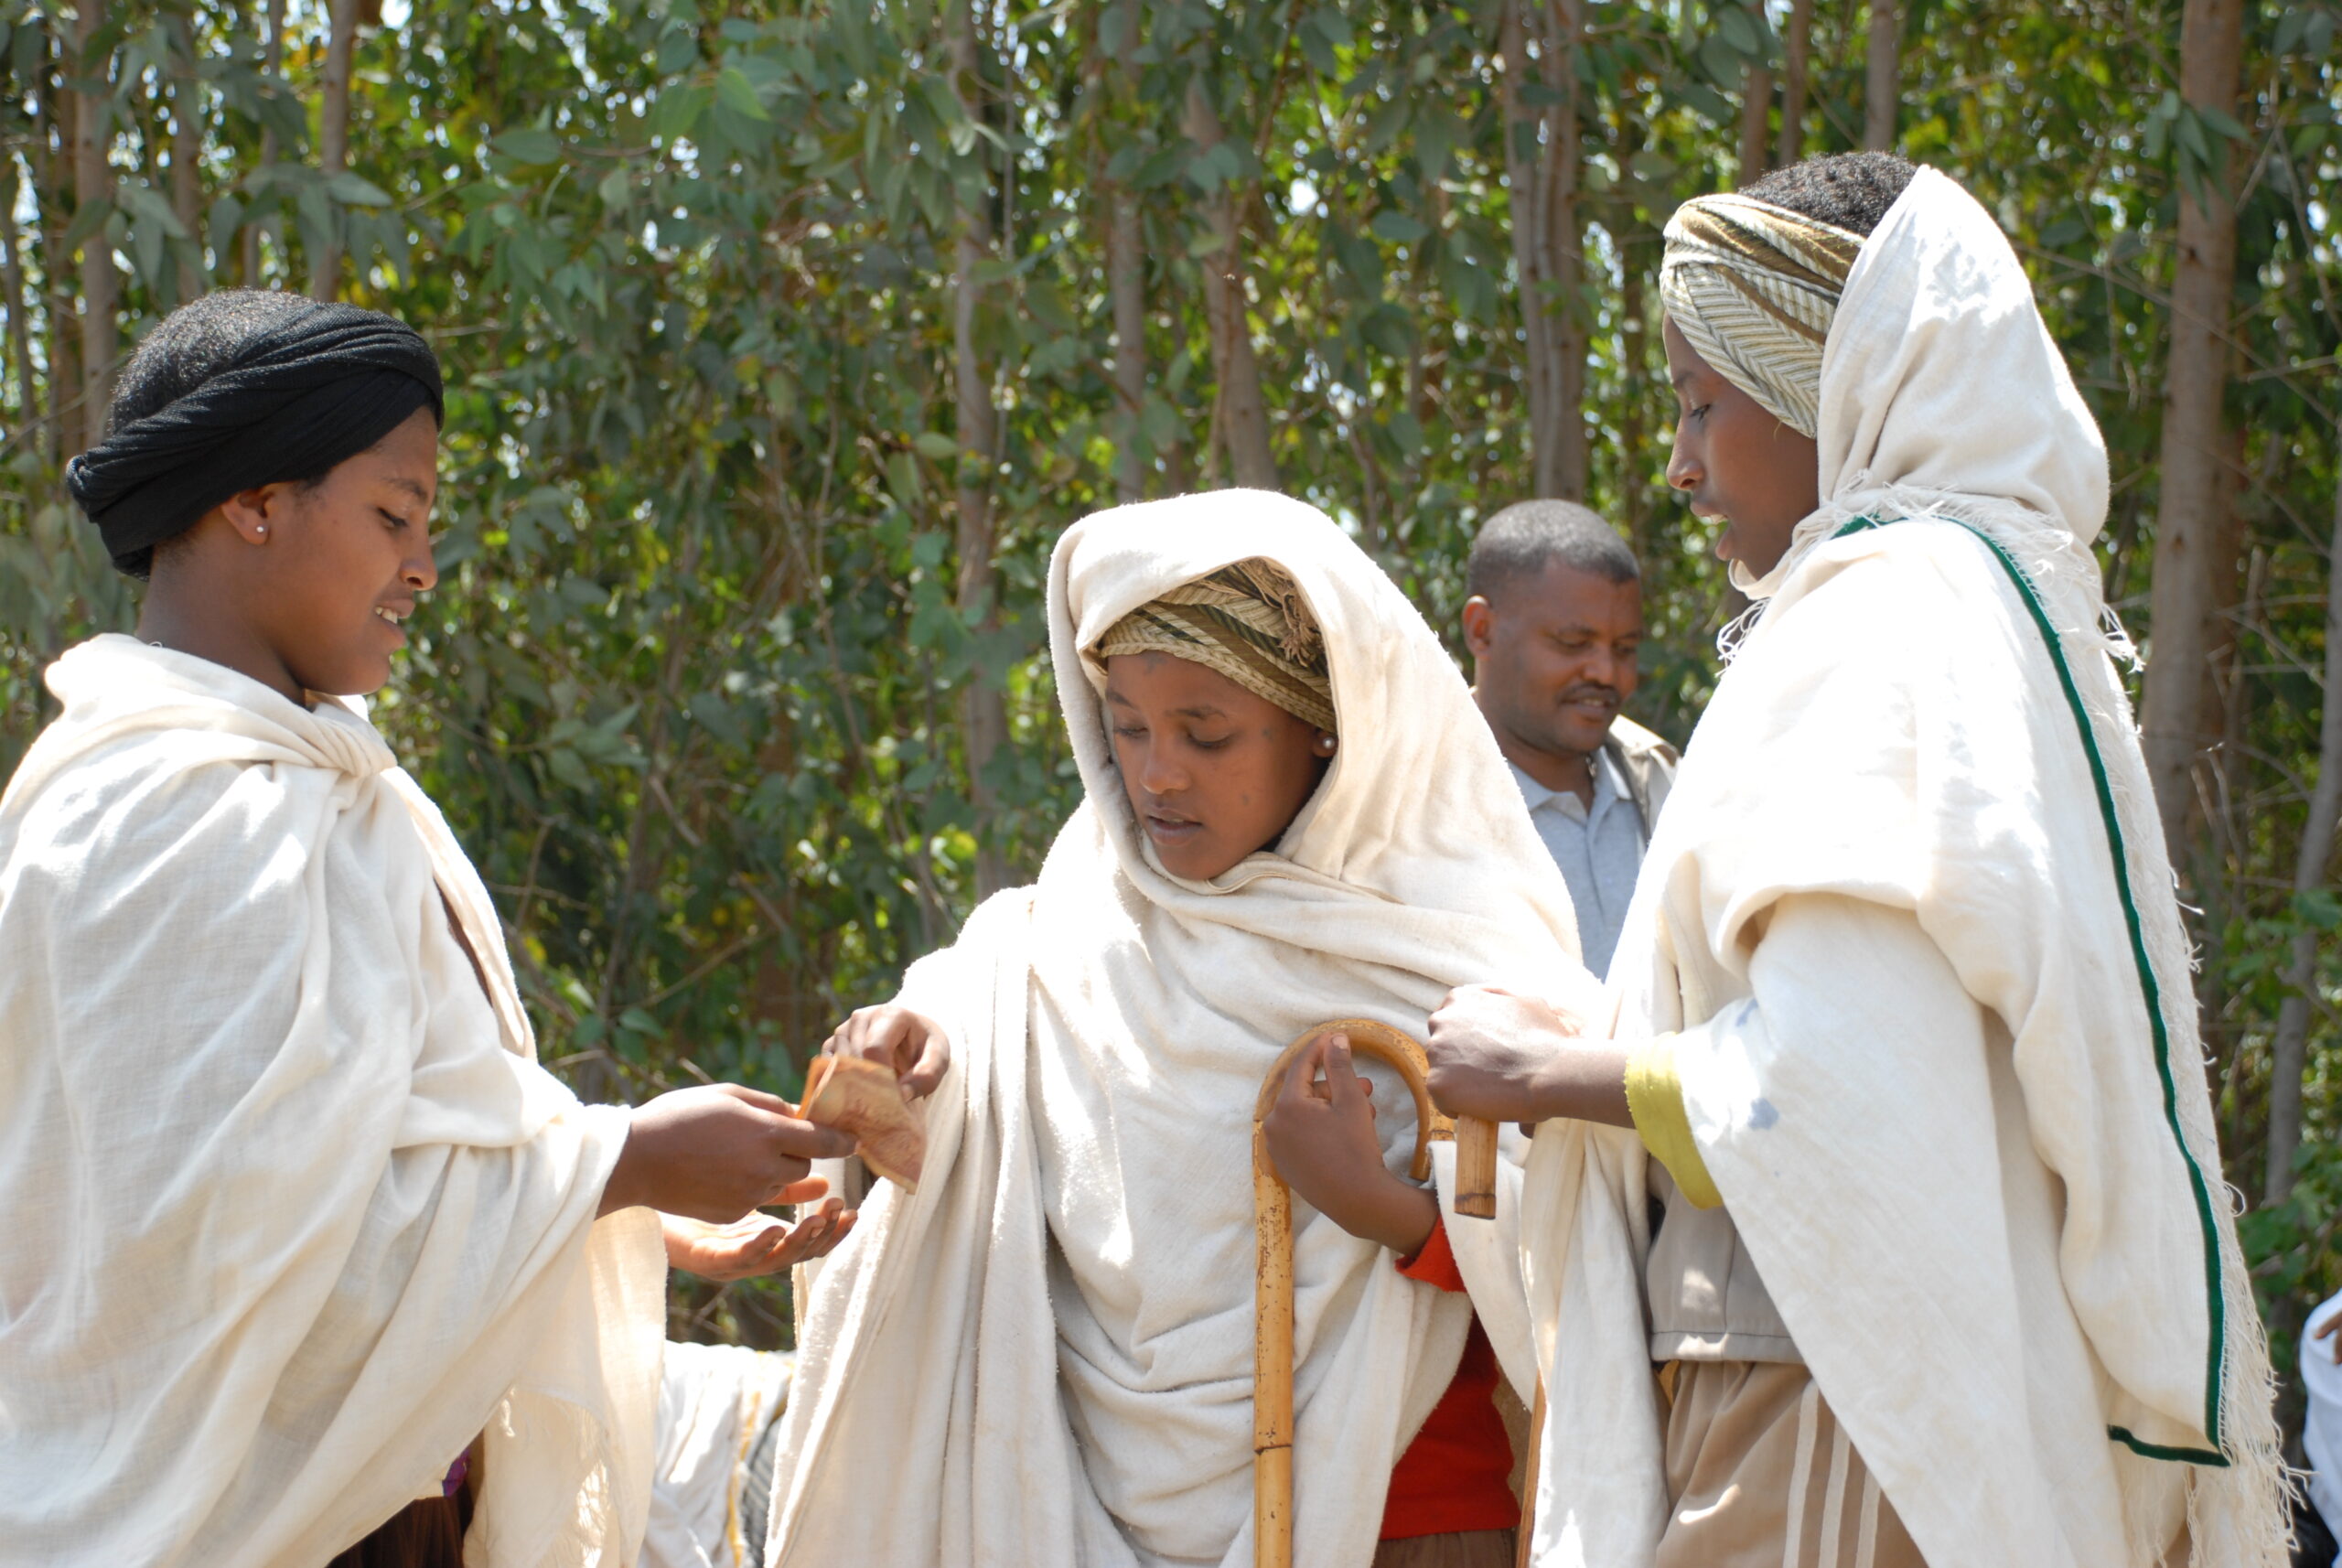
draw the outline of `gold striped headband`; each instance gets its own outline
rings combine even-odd
[[[1328,666],[1322,634],[1295,583],[1283,568],[1262,558],[1251,558],[1174,588],[1120,619],[1088,653],[1097,667],[1112,656],[1160,651],[1203,665],[1321,730],[1336,729]]]
[[[1669,317],[1707,363],[1781,421],[1809,437],[1817,435],[1821,363],[1831,321],[1863,237],[1756,199],[1728,194],[1697,199],[1680,207],[1667,226],[1660,289]]]

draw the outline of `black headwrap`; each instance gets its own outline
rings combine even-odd
[[[188,530],[209,510],[241,492],[271,483],[318,478],[336,465],[371,447],[414,412],[427,406],[444,424],[444,388],[436,357],[419,333],[391,317],[352,306],[271,295],[266,317],[210,372],[155,411],[125,421],[118,397],[105,440],[68,465],[67,486],[118,565],[140,573],[154,546]],[[203,311],[200,300],[157,328],[148,346],[171,332],[177,317]]]

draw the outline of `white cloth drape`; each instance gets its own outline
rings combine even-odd
[[[2177,906],[2090,555],[2108,496],[2103,447],[1998,227],[1953,181],[1923,169],[1861,252],[1828,338],[1820,432],[1823,503],[1772,573],[1743,585],[1768,603],[1695,732],[1650,851],[1611,975],[1621,1039],[1681,1030],[1675,1055],[1693,1135],[1769,1292],[1823,1392],[1933,1568],[2148,1568],[2187,1521],[2195,1563],[2264,1567],[2283,1560],[2267,1361],[2221,1176]],[[1542,1130],[1530,1165],[1530,1279],[1552,1396],[1538,1562],[1621,1568],[1647,1563],[1665,1514],[1655,1409],[1630,1294],[1641,1245],[1640,1151],[1612,1132],[1558,1124]],[[1991,545],[1998,543],[2028,577],[2075,682],[2071,702],[2033,608]],[[2148,1456],[2222,1448],[2229,1467]],[[2101,758],[2111,811],[2102,811],[2085,734]]]
[[[750,1452],[787,1399],[795,1362],[794,1352],[761,1351],[740,1346],[670,1343],[665,1348],[657,1412],[654,1472],[646,1536],[636,1568],[757,1568],[763,1541],[747,1542],[741,1532],[741,1499]]]
[[[47,1564],[241,1564],[313,1568],[437,1485],[456,1454],[486,1430],[485,1483],[467,1560],[488,1565],[628,1563],[641,1537],[663,1316],[663,1262],[655,1216],[638,1209],[596,1224],[600,1192],[626,1134],[622,1111],[584,1108],[539,1066],[491,904],[444,822],[357,712],[325,700],[312,712],[210,662],[108,635],[67,653],[48,676],[64,711],[30,749],[0,803],[0,1556]],[[447,928],[451,908],[482,961],[489,995]]]
[[[1275,1054],[1314,1023],[1364,1015],[1421,1036],[1428,1012],[1454,984],[1504,978],[1588,1004],[1565,893],[1461,679],[1426,627],[1378,568],[1312,508],[1264,493],[1224,492],[1107,512],[1070,529],[1055,551],[1048,603],[1056,679],[1089,799],[1058,836],[1036,886],[1000,895],[975,913],[955,946],[913,967],[901,999],[948,1026],[956,1058],[929,1112],[929,1153],[916,1198],[885,1187],[810,1287],[797,1394],[784,1420],[772,1544],[790,1568],[1250,1563],[1254,1253],[1250,1126],[1257,1091]],[[1100,701],[1078,652],[1140,603],[1231,562],[1258,555],[1289,570],[1320,621],[1329,653],[1341,747],[1325,781],[1278,844],[1207,885],[1169,876],[1142,844],[1108,750]],[[1389,1471],[1453,1374],[1469,1320],[1466,1302],[1400,1277],[1390,1254],[1296,1205],[1296,1562],[1317,1568],[1353,1568],[1372,1557]],[[1508,1166],[1498,1222],[1450,1219],[1447,1231],[1490,1336],[1518,1388],[1531,1387],[1517,1253],[1516,1168]],[[1413,1107],[1392,1079],[1369,1067],[1394,1167],[1413,1141]]]

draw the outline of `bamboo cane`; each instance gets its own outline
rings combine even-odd
[[[1518,1527],[1515,1568],[1531,1568],[1538,1490],[1538,1475],[1542,1460],[1542,1437],[1548,1412],[1545,1387],[1542,1375],[1538,1377],[1529,1434],[1520,1520]]]
[[[1498,1149],[1496,1122],[1474,1117],[1458,1117],[1454,1123],[1456,1147],[1454,1205],[1458,1215],[1492,1220],[1496,1213],[1496,1179]]]
[[[1256,1330],[1254,1464],[1256,1568],[1291,1568],[1293,1545],[1294,1257],[1290,1194],[1269,1155],[1263,1124],[1294,1063],[1316,1042],[1333,1033],[1347,1035],[1353,1054],[1379,1059],[1398,1072],[1413,1095],[1418,1131],[1410,1173],[1418,1183],[1429,1178],[1431,1143],[1454,1136],[1453,1125],[1429,1101],[1426,1062],[1421,1046],[1402,1032],[1369,1020],[1346,1019],[1322,1024],[1305,1032],[1280,1055],[1262,1084],[1253,1122],[1253,1166],[1256,1210]]]

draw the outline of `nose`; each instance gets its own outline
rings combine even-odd
[[[1168,748],[1158,744],[1150,736],[1144,746],[1138,771],[1138,780],[1142,789],[1150,795],[1160,797],[1174,793],[1184,788],[1187,781],[1185,773],[1167,754]]]
[[[401,579],[415,592],[425,592],[435,587],[438,579],[434,545],[426,535],[418,552],[402,565]]]
[[[1606,645],[1598,645],[1588,653],[1580,671],[1580,678],[1584,681],[1606,686],[1616,686],[1617,661],[1613,652]]]
[[[1696,454],[1690,450],[1679,426],[1665,472],[1666,483],[1674,489],[1687,492],[1697,489],[1704,480],[1704,467]]]

